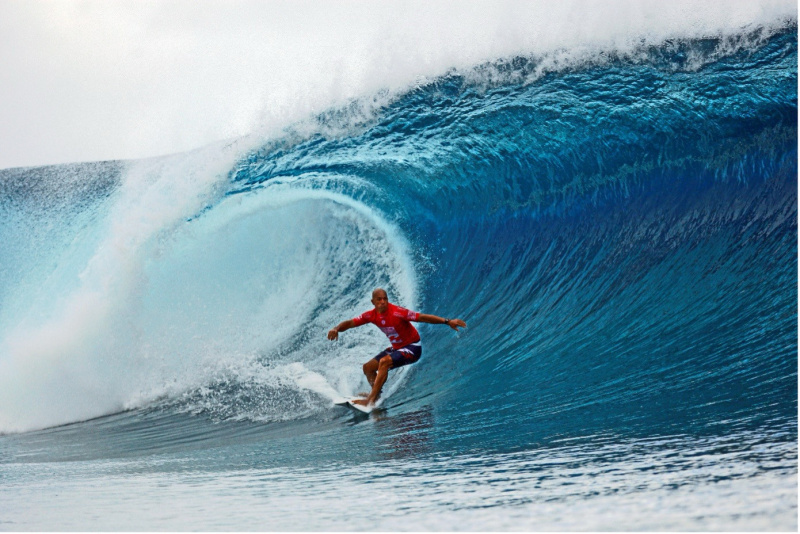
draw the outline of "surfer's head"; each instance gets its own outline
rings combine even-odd
[[[388,308],[389,301],[387,292],[381,288],[376,288],[372,293],[372,297],[371,301],[375,308],[378,313],[385,313]]]

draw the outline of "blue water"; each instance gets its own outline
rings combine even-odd
[[[0,171],[0,375],[0,530],[118,529],[355,530],[797,530],[797,30],[793,24],[770,36],[743,35],[739,46],[713,39],[668,42],[633,56],[604,55],[557,70],[539,72],[540,58],[517,58],[450,74],[392,98],[376,111],[359,101],[269,137],[148,161],[92,163]],[[469,328],[458,334],[442,326],[422,325],[423,359],[391,375],[382,409],[366,417],[332,405],[332,398],[366,389],[359,366],[386,345],[379,331],[367,327],[343,333],[338,343],[325,340],[328,328],[369,308],[369,294],[376,285],[387,288],[391,301],[417,310],[467,321]]]

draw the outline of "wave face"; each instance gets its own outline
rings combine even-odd
[[[235,177],[245,190],[289,181],[357,197],[380,210],[409,237],[420,282],[418,302],[403,302],[440,315],[465,317],[471,328],[459,337],[441,328],[424,329],[427,358],[398,396],[413,403],[436,401],[447,417],[452,442],[494,440],[515,445],[560,432],[644,432],[761,425],[776,421],[794,426],[797,397],[797,221],[796,37],[790,31],[759,46],[719,58],[723,42],[710,40],[675,43],[644,51],[639,62],[613,58],[527,80],[538,70],[536,61],[518,60],[490,66],[496,79],[490,84],[455,74],[405,95],[360,134],[337,139],[312,138],[289,148],[267,147],[236,168]]]
[[[0,272],[0,432],[21,432],[133,409],[129,417],[194,414],[195,419],[292,425],[306,433],[330,427],[332,397],[364,389],[359,365],[386,344],[379,332],[366,328],[348,331],[337,344],[324,339],[328,328],[367,309],[372,287],[385,286],[394,302],[429,313],[466,319],[470,327],[459,336],[442,327],[421,326],[425,352],[420,363],[392,375],[386,403],[391,414],[411,414],[436,408],[435,447],[445,450],[491,447],[510,451],[559,436],[659,434],[774,429],[796,437],[797,391],[797,29],[793,26],[773,35],[671,42],[621,57],[606,53],[560,69],[539,58],[519,58],[449,75],[396,97],[372,116],[358,102],[244,152],[235,144],[156,160],[12,170],[0,172],[3,262]]]

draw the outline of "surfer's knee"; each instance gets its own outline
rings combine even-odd
[[[373,359],[363,364],[362,369],[365,375],[369,375],[376,372],[378,369],[378,363]]]
[[[388,370],[392,368],[393,364],[391,356],[387,355],[382,358],[379,363],[378,370],[380,372],[388,372]]]

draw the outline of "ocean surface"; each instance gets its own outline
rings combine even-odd
[[[623,53],[608,51],[563,62],[544,56],[516,57],[453,71],[397,94],[377,93],[293,125],[270,137],[240,139],[186,153],[141,161],[101,162],[0,170],[0,530],[796,530],[798,526],[797,25],[791,21],[775,29],[749,28],[733,36],[673,40]],[[424,351],[419,363],[390,373],[382,408],[365,417],[333,404],[333,398],[367,390],[360,366],[387,345],[383,334],[372,326],[346,331],[337,343],[326,340],[327,329],[370,308],[370,292],[384,286],[393,302],[419,311],[467,321],[460,334],[442,326],[420,325]]]

